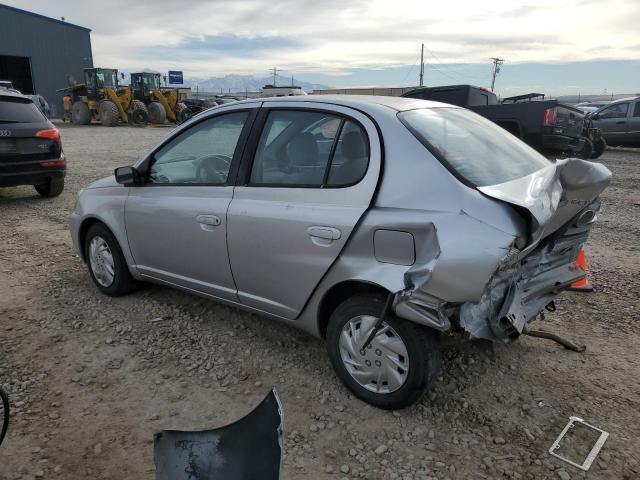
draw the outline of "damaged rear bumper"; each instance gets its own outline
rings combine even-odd
[[[459,330],[472,339],[483,339],[506,343],[515,340],[546,306],[564,290],[568,289],[573,283],[585,277],[586,272],[575,264],[579,253],[587,239],[589,231],[600,205],[597,199],[565,226],[533,248],[526,248],[522,251],[515,248],[510,249],[485,287],[479,301],[454,304],[444,302],[429,294],[429,278],[425,277],[418,288],[410,288],[398,293],[394,307],[395,313],[402,318],[442,331]],[[588,218],[589,222],[581,223],[582,218]],[[437,258],[431,267],[435,267]]]
[[[527,230],[518,237],[497,229],[484,229],[486,222],[474,224],[469,215],[468,222],[448,231],[444,222],[433,228],[431,254],[405,272],[405,289],[396,295],[394,309],[397,316],[443,331],[457,328],[470,337],[508,343],[518,337],[532,320],[561,292],[586,275],[585,271],[575,265],[579,253],[585,243],[600,206],[599,195],[610,182],[611,172],[601,164],[577,159],[560,160],[528,176],[501,184],[477,188],[485,195],[510,206],[520,213],[527,223]],[[473,237],[460,241],[467,232],[473,232]]]
[[[575,282],[585,277],[586,272],[574,264],[586,236],[568,242],[559,242],[552,246],[548,245],[535,251],[517,263],[498,270],[487,285],[483,294],[478,302],[467,302],[460,305],[451,305],[441,301],[422,290],[407,290],[397,295],[394,309],[397,315],[408,320],[442,331],[447,331],[455,327],[459,328],[472,339],[484,339],[507,343],[517,338],[525,328],[558,294],[567,289]]]

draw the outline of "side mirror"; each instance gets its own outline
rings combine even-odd
[[[594,113],[590,115],[590,117],[592,120],[596,120],[600,119],[600,114],[596,113]]]
[[[132,166],[128,166],[124,167],[120,167],[116,168],[114,172],[117,183],[122,184],[126,186],[130,186],[140,184],[142,179],[140,173]]]

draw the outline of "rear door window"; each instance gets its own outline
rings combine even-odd
[[[342,127],[331,164],[327,181],[327,186],[338,186],[351,185],[357,183],[364,175],[368,167],[369,155],[369,145],[367,137],[362,128],[352,121],[346,121]]]
[[[636,102],[634,111],[633,116],[636,117],[640,117],[640,101],[639,101],[637,102]]]
[[[275,110],[270,112],[265,123],[251,170],[250,185],[293,187],[340,187],[355,184],[363,177],[368,165],[369,153],[368,139],[361,126],[355,122],[334,114],[323,112],[284,110]]]
[[[32,102],[17,98],[0,97],[0,123],[41,123],[46,120],[38,108]]]
[[[457,176],[476,186],[483,186],[499,184],[523,177],[550,165],[550,161],[508,132],[494,123],[468,110],[456,108],[432,108],[399,112],[398,117],[405,126],[448,168]]]

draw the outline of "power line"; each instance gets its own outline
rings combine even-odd
[[[457,82],[461,81],[460,78],[457,78],[449,74],[447,70],[442,69],[438,68],[437,64],[434,64],[428,63],[425,65],[429,66],[429,69],[438,72],[443,75],[452,80]],[[464,81],[464,77],[462,80]]]
[[[464,76],[457,71],[449,67],[445,64],[431,51],[426,47],[424,47],[427,52],[433,57],[436,62],[444,68],[459,76],[462,80],[465,80],[465,76]]]
[[[400,85],[404,85],[405,83],[405,82],[413,70],[420,59],[418,57],[414,62],[413,64],[405,75]]]

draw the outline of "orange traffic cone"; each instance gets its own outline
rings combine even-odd
[[[593,288],[591,284],[586,275],[584,278],[573,283],[569,289],[570,291],[585,292],[593,292]],[[586,257],[583,249],[581,249],[579,253],[577,261],[574,263],[574,267],[582,269],[586,273],[587,272]]]

